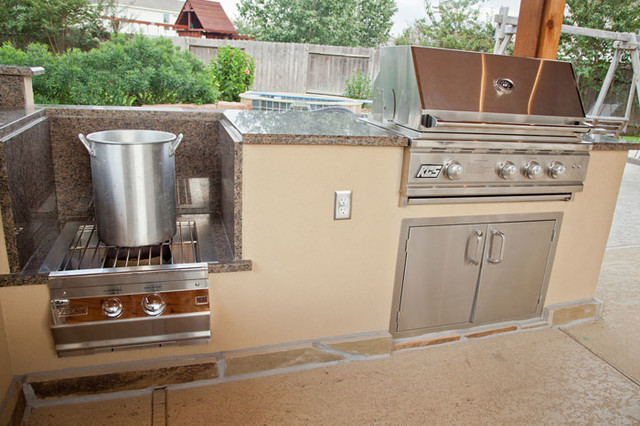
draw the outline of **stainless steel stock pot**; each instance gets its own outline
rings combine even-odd
[[[168,132],[144,130],[109,130],[78,136],[91,155],[91,164],[95,212],[99,239],[106,244],[123,247],[134,247],[157,244],[169,240],[176,233],[176,207],[175,152],[182,140],[183,135],[176,136]]]

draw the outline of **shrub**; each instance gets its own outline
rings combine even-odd
[[[46,73],[33,79],[36,102],[85,105],[136,105],[166,103],[213,103],[219,99],[219,91],[208,71],[195,55],[177,48],[167,39],[138,36],[130,39],[119,37],[107,42],[101,43],[99,47],[88,52],[72,49],[59,56],[54,55],[42,44],[31,44],[24,53],[6,44],[0,49],[0,63],[31,66],[44,66]]]
[[[218,55],[216,59],[212,60],[212,71],[214,79],[219,84],[222,100],[238,102],[240,99],[238,95],[249,90],[254,81],[254,74],[255,68],[254,59],[239,48],[232,48],[227,45],[218,49]]]
[[[346,86],[344,96],[355,99],[372,99],[372,84],[371,79],[362,72],[363,71],[358,70],[348,79],[346,81]]]

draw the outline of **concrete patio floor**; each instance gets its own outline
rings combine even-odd
[[[207,385],[187,384],[121,398],[107,397],[70,400],[61,404],[34,408],[28,418],[28,425],[163,425],[195,425],[226,424],[236,425],[325,424],[558,424],[575,423],[598,424],[640,424],[640,243],[640,222],[635,216],[640,210],[640,166],[627,164],[596,296],[604,302],[603,319],[565,328],[542,329],[508,334],[427,348],[404,350],[386,358],[351,362],[312,369]]]

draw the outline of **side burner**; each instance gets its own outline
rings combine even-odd
[[[206,216],[192,215],[177,222],[177,232],[169,241],[156,245],[131,248],[109,246],[99,241],[96,225],[76,222],[67,223],[41,268],[41,272],[49,272],[49,285],[51,300],[51,329],[58,356],[90,354],[96,352],[145,347],[205,343],[210,339],[210,307],[208,284],[208,262],[217,261]]]

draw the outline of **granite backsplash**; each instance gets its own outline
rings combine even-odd
[[[176,176],[178,208],[178,214],[214,213],[220,211],[220,160],[217,154],[218,128],[218,121],[221,115],[215,112],[142,110],[130,108],[49,108],[46,113],[51,122],[51,137],[55,182],[58,193],[59,216],[61,221],[88,219],[92,214],[92,189],[90,157],[78,138],[79,133],[87,134],[98,131],[118,129],[139,129],[164,131],[184,135],[184,140],[176,152]]]

